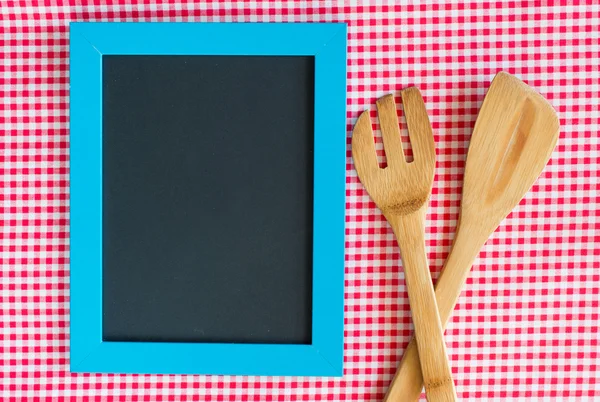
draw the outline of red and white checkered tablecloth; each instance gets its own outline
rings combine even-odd
[[[426,225],[431,268],[437,276],[451,245],[459,208],[462,177],[469,138],[484,94],[495,72],[502,69],[514,74],[541,92],[557,110],[561,124],[560,140],[548,166],[527,196],[492,236],[478,257],[445,336],[460,400],[519,400],[600,401],[600,201],[598,191],[600,150],[600,7],[595,0],[478,1],[474,0],[400,1],[398,5],[384,5],[385,1],[332,3],[321,1],[140,1],[133,5],[120,1],[83,0],[26,2],[1,0],[0,5],[0,225],[0,401],[50,400],[139,401],[381,401],[412,331],[399,253],[391,230],[362,187],[347,155],[345,326],[345,367],[343,379],[315,378],[131,375],[73,375],[69,373],[69,90],[69,21],[344,21],[348,23],[348,80],[347,137],[360,111],[373,107],[375,98],[413,84],[421,88],[435,133],[438,157],[436,179]]]

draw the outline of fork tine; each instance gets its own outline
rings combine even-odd
[[[418,163],[435,161],[435,146],[431,126],[422,96],[417,87],[411,87],[401,91],[401,93],[407,126],[414,157],[414,162]]]
[[[354,127],[352,135],[352,155],[355,167],[360,177],[364,173],[373,172],[379,169],[376,154],[372,126],[368,110],[365,110],[359,117]]]
[[[407,163],[403,152],[400,133],[399,124],[397,116],[396,106],[392,93],[377,100],[376,104],[377,106],[381,131],[383,139],[386,157],[389,166],[396,163]]]

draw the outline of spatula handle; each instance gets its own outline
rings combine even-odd
[[[488,237],[475,235],[468,230],[464,230],[462,235],[458,232],[450,254],[435,287],[435,294],[442,326],[445,328],[460,294],[474,260]],[[424,381],[416,342],[413,338],[404,353],[403,357],[385,397],[383,402],[410,402],[417,401],[423,388]]]
[[[407,288],[415,331],[418,353],[417,362],[420,359],[427,397],[429,402],[446,401],[456,401],[456,395],[443,337],[443,331],[427,260],[424,235],[424,217],[425,209],[423,208],[415,213],[398,217],[388,217],[396,235],[401,252]]]

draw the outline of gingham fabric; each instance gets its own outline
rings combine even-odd
[[[69,374],[69,360],[69,21],[344,21],[348,23],[347,138],[360,111],[373,107],[377,97],[416,84],[422,91],[434,130],[438,158],[435,182],[427,220],[427,244],[432,272],[436,278],[451,245],[457,219],[466,153],[476,115],[493,75],[501,69],[513,73],[542,93],[558,111],[562,129],[557,148],[538,182],[487,242],[476,261],[445,336],[460,400],[517,400],[600,401],[599,305],[600,291],[600,229],[598,188],[600,112],[600,7],[595,0],[541,1],[402,1],[393,6],[375,2],[314,2],[220,1],[216,2],[142,1],[133,5],[120,1],[46,1],[37,3],[0,1],[0,131],[0,225],[0,401],[52,400],[135,401],[381,401],[412,332],[412,328],[400,257],[391,229],[361,186],[347,153],[345,303],[345,367],[342,379],[279,377]]]

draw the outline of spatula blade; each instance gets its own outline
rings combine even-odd
[[[559,135],[559,121],[554,109],[541,95],[517,78],[505,72],[500,72],[495,77],[487,93],[479,113],[471,139],[466,165],[463,189],[462,212],[463,216],[484,209],[489,210],[488,224],[497,226],[520,201],[536,180],[546,165],[555,146]]]

